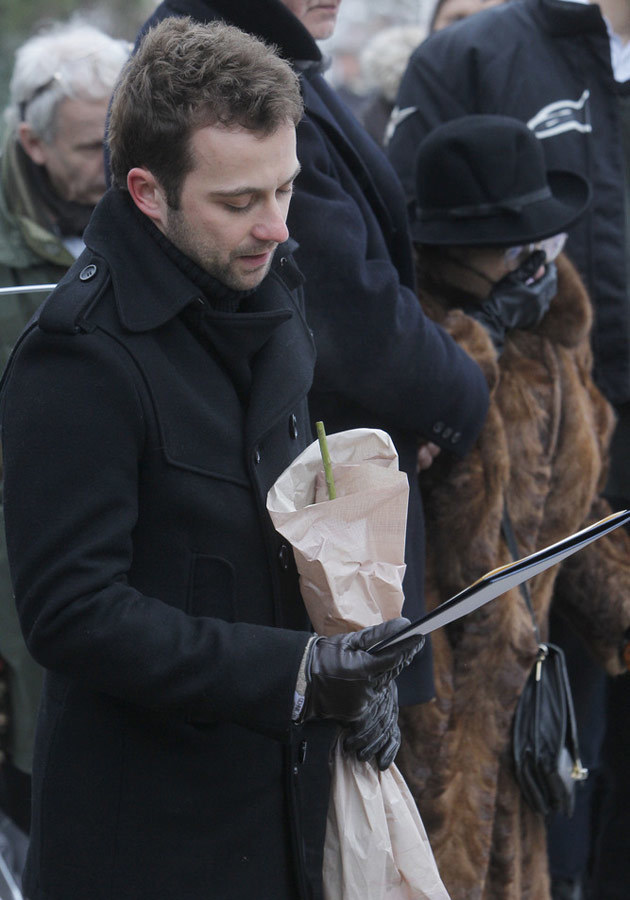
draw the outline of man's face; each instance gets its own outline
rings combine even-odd
[[[21,127],[20,137],[25,150],[36,163],[44,166],[56,193],[64,200],[94,205],[99,201],[106,189],[104,169],[103,143],[108,103],[108,98],[96,100],[65,98],[57,108],[55,136],[49,144],[30,133],[27,125]]]
[[[342,0],[282,0],[287,8],[302,22],[315,40],[322,40],[330,37],[334,31],[338,13]]]
[[[296,137],[294,124],[285,124],[268,137],[239,127],[229,129],[219,126],[204,127],[193,133],[190,144],[195,167],[185,176],[181,191],[179,209],[175,210],[168,206],[160,193],[160,214],[155,223],[182,252],[222,283],[237,291],[255,288],[268,272],[277,246],[288,238],[286,223],[293,183],[299,169],[296,153]]]

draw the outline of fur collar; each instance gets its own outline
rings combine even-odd
[[[591,330],[593,318],[591,303],[583,283],[576,269],[565,255],[561,254],[556,261],[558,272],[558,293],[552,301],[547,313],[534,331],[543,335],[553,343],[570,348],[577,346],[587,339]]]
[[[561,254],[556,261],[558,272],[558,290],[545,316],[532,333],[543,336],[553,343],[572,349],[585,341],[591,330],[593,316],[591,304],[585,288],[576,269],[565,255]],[[461,291],[451,294],[446,291],[437,291],[434,285],[432,291],[420,290],[420,298],[423,306],[431,318],[443,324],[445,320],[457,308],[462,296]],[[422,272],[418,271],[418,283],[423,284]]]

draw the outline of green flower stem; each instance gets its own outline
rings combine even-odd
[[[336,492],[330,456],[327,443],[326,434],[323,422],[317,421],[316,426],[321,455],[324,467],[325,477],[328,493],[329,500],[336,499]]]

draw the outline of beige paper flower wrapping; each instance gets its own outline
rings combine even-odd
[[[331,435],[328,439],[337,493],[336,500],[328,501],[318,442],[306,449],[280,477],[269,492],[267,506],[276,529],[292,544],[300,579],[301,593],[315,631],[323,635],[356,630],[400,615],[403,599],[404,552],[408,488],[407,476],[398,470],[398,458],[391,439],[382,431],[360,429]]]
[[[266,504],[274,525],[293,547],[302,595],[315,632],[327,635],[370,626],[400,615],[403,599],[404,552],[408,493],[407,475],[398,470],[398,457],[391,438],[383,430],[357,429],[328,436],[337,497],[328,501],[319,444],[316,440],[285,470],[269,492]],[[331,789],[324,854],[324,893],[326,900],[449,900],[440,878],[422,821],[406,783],[394,765],[381,773],[373,763],[361,763],[352,756],[345,756],[338,741],[333,754]]]

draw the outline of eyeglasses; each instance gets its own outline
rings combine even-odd
[[[55,84],[61,82],[61,77],[59,73],[55,73],[49,80],[34,90],[30,97],[19,104],[19,109],[20,121],[25,121],[26,113],[27,108],[33,101],[51,88]]]
[[[504,255],[505,264],[512,266],[518,261],[527,257],[537,250],[544,251],[547,263],[554,261],[562,250],[566,242],[568,235],[565,233],[560,233],[551,237],[538,242],[510,247],[505,250]]]
[[[98,50],[92,50],[71,60],[65,60],[61,70],[57,70],[47,81],[40,85],[33,91],[29,97],[19,103],[19,113],[21,122],[25,120],[26,112],[27,108],[38,98],[56,85],[61,85],[62,89],[66,86],[68,72],[89,60],[98,60],[100,53]],[[134,45],[130,43],[127,46],[130,53]]]

